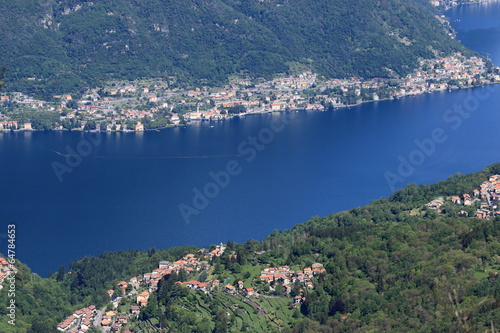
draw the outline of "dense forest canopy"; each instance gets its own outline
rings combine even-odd
[[[466,51],[459,43],[451,39],[435,15],[439,13],[425,0],[412,1],[402,0],[333,0],[249,0],[245,1],[229,0],[159,0],[137,1],[114,0],[92,1],[60,0],[26,0],[16,1],[0,0],[0,17],[2,33],[2,46],[1,63],[8,66],[8,91],[17,90],[47,97],[57,93],[76,91],[112,78],[128,79],[175,76],[183,83],[214,85],[225,83],[229,74],[239,73],[267,77],[276,74],[308,69],[330,78],[359,77],[365,78],[401,76],[416,68],[418,57],[429,58],[459,50]]]

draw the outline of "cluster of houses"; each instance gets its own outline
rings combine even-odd
[[[158,268],[154,270],[150,273],[145,273],[141,279],[135,277],[130,280],[130,282],[134,288],[134,289],[138,289],[140,283],[144,284],[148,286],[150,292],[156,291],[158,286],[160,279],[167,275],[169,275],[173,272],[179,273],[180,270],[184,270],[188,273],[191,273],[195,271],[206,270],[210,269],[210,264],[206,261],[202,260],[201,262],[194,254],[186,254],[183,258],[172,263],[168,261],[160,261]]]
[[[3,121],[1,122],[0,123],[0,130],[17,130],[32,131],[33,129],[32,124],[28,122],[26,123],[20,124],[16,121]]]
[[[24,105],[31,108],[36,109],[42,108],[46,106],[46,102],[44,101],[37,100],[29,96],[23,94],[19,92],[14,92],[12,93],[11,94],[12,98],[8,95],[4,95],[0,96],[0,103],[7,103],[13,101],[22,105]]]
[[[244,284],[243,281],[238,281],[237,284],[238,287],[229,284],[225,285],[224,290],[226,293],[231,295],[235,294],[240,293],[248,297],[257,296],[258,296],[258,293],[253,289],[255,288],[244,288]]]
[[[277,268],[272,267],[266,268],[261,271],[260,280],[269,284],[269,285],[273,285],[277,283],[281,283],[284,289],[283,291],[288,295],[291,291],[293,285],[302,285],[309,289],[314,289],[314,285],[311,279],[316,276],[326,271],[321,263],[314,263],[311,267],[307,267],[302,270],[291,270],[289,266],[281,266]]]
[[[57,328],[59,331],[71,333],[84,333],[88,331],[95,317],[96,313],[96,307],[93,305],[80,309],[76,311],[59,324]]]
[[[472,193],[464,193],[464,194],[451,197],[451,201],[456,205],[465,207],[467,206],[471,206],[479,202],[479,207],[473,217],[481,219],[488,219],[493,216],[500,216],[500,210],[497,208],[500,200],[500,175],[491,175],[489,179],[481,184],[479,189],[472,190]],[[444,198],[438,198],[426,204],[426,206],[432,209],[439,209],[444,203]],[[459,216],[469,216],[468,212],[464,210],[459,212]]]
[[[469,206],[478,201],[480,202],[480,207],[476,211],[475,218],[488,219],[493,216],[500,216],[500,210],[498,210],[498,203],[500,200],[500,175],[491,175],[488,181],[484,181],[480,186],[480,189],[474,190],[472,196],[469,194],[463,194],[462,198],[455,196],[451,198],[453,202],[458,205],[462,204],[465,206]]]
[[[202,282],[193,280],[186,282],[176,282],[183,285],[190,289],[207,294],[214,289],[220,290],[220,280],[210,280],[206,282]],[[237,282],[237,287],[230,284],[226,284],[221,290],[226,293],[232,295],[240,293],[248,297],[256,296],[258,295],[254,288],[244,288],[244,284],[242,280]]]
[[[104,314],[101,321],[101,326],[104,330],[114,332],[119,332],[122,328],[122,326],[128,322],[129,317],[126,315],[121,315],[116,311],[108,311],[104,313]]]
[[[207,260],[220,256],[224,253],[225,248],[222,244],[209,251],[200,248],[198,255],[187,254],[175,262],[159,261],[158,268],[149,273],[145,273],[142,277],[132,277],[128,282],[124,281],[117,283],[115,290],[111,289],[107,291],[115,308],[119,305],[121,298],[127,295],[135,300],[135,304],[131,305],[128,313],[121,313],[111,310],[103,314],[102,319],[98,325],[106,332],[131,332],[127,330],[123,330],[130,318],[137,318],[142,308],[147,306],[150,295],[157,290],[159,282],[161,278],[174,272],[179,273],[181,269],[190,272],[210,269],[210,265]],[[294,285],[315,289],[311,278],[326,271],[321,263],[314,263],[311,267],[307,267],[302,270],[291,270],[289,266],[282,266],[278,268],[268,267],[261,271],[260,280],[272,285],[280,282],[283,286],[283,292],[289,294]],[[193,280],[185,282],[175,282],[193,290],[207,294],[216,289],[231,295],[241,294],[247,297],[259,296],[254,288],[245,288],[243,281],[238,281],[234,285],[228,284],[222,286],[219,280],[200,281]],[[97,313],[94,305],[76,311],[57,326],[59,331],[73,333],[82,333],[87,332]],[[298,304],[305,299],[301,296],[296,296],[293,303]],[[4,267],[4,259],[0,258],[0,265]]]

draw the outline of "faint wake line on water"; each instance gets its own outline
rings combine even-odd
[[[236,157],[240,157],[244,155],[238,154],[234,154],[232,155],[209,155],[191,156],[187,155],[173,156],[87,156],[87,158],[113,159],[189,159],[212,158],[217,158]],[[53,150],[55,154],[65,157],[77,157],[80,155],[64,154],[57,151]]]

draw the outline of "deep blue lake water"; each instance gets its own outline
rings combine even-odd
[[[4,237],[9,223],[17,224],[17,257],[42,276],[85,255],[97,255],[108,250],[162,248],[188,244],[202,246],[229,240],[243,242],[250,238],[260,240],[275,229],[287,229],[316,215],[322,216],[366,204],[410,183],[425,184],[442,180],[457,172],[467,173],[477,171],[500,160],[498,145],[500,137],[500,85],[452,92],[439,92],[392,101],[384,101],[331,112],[299,112],[250,116],[223,122],[137,134],[129,133],[103,134],[97,143],[81,133],[37,132],[0,134],[0,169],[2,180],[0,190],[1,224],[0,235]],[[459,7],[448,12],[459,32],[458,38],[474,49],[489,53],[496,64],[500,64],[499,2],[483,5]],[[89,154],[80,160],[67,160],[67,147]],[[53,165],[73,170],[57,177]],[[7,253],[7,238],[0,238],[0,252]],[[462,106],[468,117],[453,112],[454,105]],[[197,190],[208,193],[209,198],[203,199],[195,195]],[[401,168],[402,160],[412,164],[410,170]],[[185,219],[179,208],[181,204],[190,219]],[[219,175],[219,185],[214,185],[213,174]]]

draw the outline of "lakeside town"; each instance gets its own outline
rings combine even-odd
[[[139,131],[152,130],[202,121],[220,121],[236,116],[295,110],[325,110],[353,106],[365,102],[371,102],[417,95],[429,92],[481,86],[500,82],[500,68],[489,66],[483,57],[465,57],[460,52],[451,56],[421,61],[418,69],[402,79],[389,79],[377,78],[365,81],[354,78],[328,80],[309,71],[295,76],[282,75],[270,80],[236,77],[230,78],[230,84],[224,87],[216,88],[203,86],[185,90],[176,87],[176,78],[123,81],[112,81],[104,86],[87,90],[81,96],[65,95],[54,96],[55,101],[42,101],[18,92],[4,93],[0,98],[0,131],[65,130],[98,131]]]
[[[224,281],[215,278],[216,274],[216,267],[210,263],[213,258],[222,256],[226,249],[224,244],[213,246],[213,250],[201,249],[195,254],[190,253],[185,255],[177,261],[171,262],[164,260],[159,262],[157,269],[139,276],[131,277],[128,281],[121,281],[117,283],[115,289],[111,289],[106,292],[109,297],[108,305],[98,310],[94,304],[75,311],[58,325],[57,329],[62,332],[75,333],[86,333],[93,327],[105,332],[117,332],[132,333],[134,329],[131,324],[136,322],[140,315],[146,308],[150,302],[150,296],[157,291],[160,280],[167,278],[173,274],[177,276],[184,276],[186,280],[191,277],[197,277],[197,280],[181,281],[174,282],[179,287],[212,297],[215,294],[222,293],[230,297],[238,296],[244,298],[246,302],[254,307],[259,308],[255,300],[262,297],[270,297],[264,294],[279,288],[283,290],[279,293],[290,299],[290,306],[297,308],[305,299],[303,289],[314,289],[313,280],[326,273],[322,263],[314,263],[309,267],[295,270],[288,266],[281,266],[277,268],[265,266],[257,266],[262,269],[259,276],[247,276],[245,281],[228,278]],[[235,260],[237,255],[234,251],[228,255]],[[266,253],[262,251],[254,254],[259,255]]]

